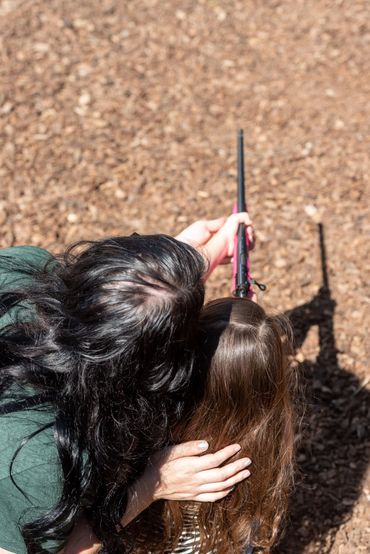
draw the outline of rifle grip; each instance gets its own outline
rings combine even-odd
[[[232,292],[236,291],[237,285],[237,272],[238,270],[237,265],[237,261],[238,255],[237,257],[238,247],[238,236],[236,233],[234,240],[233,263],[233,272],[232,285],[233,287]],[[250,270],[250,259],[248,254],[247,261],[247,273],[249,285],[248,293],[247,297],[251,299],[255,295],[251,284],[252,280]],[[245,226],[246,242],[248,251],[249,253],[249,249],[251,242],[247,233],[247,229]],[[233,214],[238,213],[237,204],[235,202],[233,209]]]

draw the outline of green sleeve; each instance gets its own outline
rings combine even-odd
[[[43,515],[55,505],[60,497],[62,483],[60,464],[54,439],[52,427],[44,430],[28,441],[19,451],[15,458],[10,477],[10,466],[14,455],[24,439],[45,425],[53,421],[53,413],[33,409],[1,415],[0,420],[0,547],[16,554],[27,554],[27,550],[20,530],[23,524],[34,520]],[[32,277],[32,270],[42,270],[53,257],[45,250],[30,245],[0,249],[0,291],[9,291],[28,285]],[[0,318],[0,330],[16,320],[28,321],[34,317],[34,308],[30,303],[24,302],[2,314]],[[44,549],[51,552],[56,544],[48,542]]]
[[[61,470],[52,428],[48,428],[29,440],[20,450],[15,459],[12,469],[13,482],[9,473],[10,465],[14,454],[24,438],[52,420],[51,413],[31,410],[3,415],[0,420],[0,547],[16,554],[27,554],[27,550],[20,531],[22,524],[32,521],[44,514],[55,505],[61,494]],[[47,550],[56,544],[48,543]]]
[[[21,264],[31,266],[37,269],[42,269],[53,257],[47,250],[34,246],[16,246],[14,247],[0,249],[0,276],[3,282],[7,287],[14,284],[21,277],[16,271],[12,272],[9,268],[9,261],[21,262]]]

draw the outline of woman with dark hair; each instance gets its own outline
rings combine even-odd
[[[193,375],[193,389],[192,404],[186,408],[185,414],[172,436],[174,443],[196,437],[205,437],[213,451],[217,451],[231,440],[241,444],[241,449],[237,457],[253,453],[253,476],[247,480],[241,480],[232,493],[215,503],[196,504],[192,501],[180,503],[172,499],[154,505],[140,515],[137,521],[128,526],[127,533],[133,533],[137,541],[135,554],[161,553],[240,554],[257,547],[259,552],[269,552],[276,540],[285,511],[293,477],[293,457],[295,438],[295,417],[293,405],[293,393],[295,386],[295,375],[288,361],[290,346],[290,329],[285,319],[276,316],[270,317],[256,302],[241,298],[226,298],[210,302],[202,309],[199,334],[199,357],[196,371]]]
[[[164,235],[120,237],[82,244],[68,250],[63,257],[55,258],[42,249],[16,247],[0,251],[0,399],[0,552],[37,553],[59,551],[63,543],[69,552],[95,552],[102,546],[110,554],[127,551],[130,546],[123,526],[153,500],[171,493],[181,500],[183,490],[192,490],[192,499],[197,498],[201,472],[224,463],[235,451],[235,444],[209,457],[205,468],[195,467],[193,457],[208,446],[197,442],[175,446],[168,452],[169,458],[187,457],[191,470],[180,484],[174,470],[160,496],[149,498],[142,489],[142,477],[150,455],[168,444],[169,429],[180,420],[194,365],[194,343],[198,317],[203,303],[206,266],[204,259],[189,243],[201,244],[209,261],[208,273],[231,249],[238,222],[250,223],[247,214],[237,214],[226,221],[192,226],[179,237],[183,242]],[[229,464],[235,482],[242,477],[234,464]],[[221,493],[210,488],[207,500],[220,498]],[[152,466],[148,473],[161,475],[162,464]],[[75,525],[82,516],[90,526],[85,533],[84,523]]]

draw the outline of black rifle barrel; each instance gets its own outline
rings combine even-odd
[[[240,297],[247,297],[249,292],[250,284],[248,280],[248,250],[245,229],[245,224],[239,224],[238,230],[237,253],[236,295]],[[242,212],[246,211],[245,187],[244,168],[244,149],[243,130],[239,129],[237,136],[237,210],[238,212]]]
[[[245,183],[244,160],[244,139],[243,130],[239,128],[237,136],[237,182],[238,186],[237,199],[237,211],[242,212],[246,211],[245,188]]]

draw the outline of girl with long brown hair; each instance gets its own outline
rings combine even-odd
[[[268,316],[258,304],[247,299],[225,298],[210,302],[203,308],[200,321],[198,370],[193,382],[192,404],[188,406],[187,416],[173,433],[173,443],[185,441],[199,437],[207,440],[211,450],[216,451],[232,441],[240,445],[241,449],[236,458],[253,454],[252,477],[237,484],[229,495],[214,503],[179,502],[169,499],[153,504],[130,528],[138,537],[135,553],[159,553],[240,554],[255,547],[257,552],[269,552],[279,534],[293,478],[293,457],[295,437],[295,421],[292,395],[296,378],[288,360],[290,337],[289,325],[282,317]],[[208,470],[211,482],[213,470]]]

